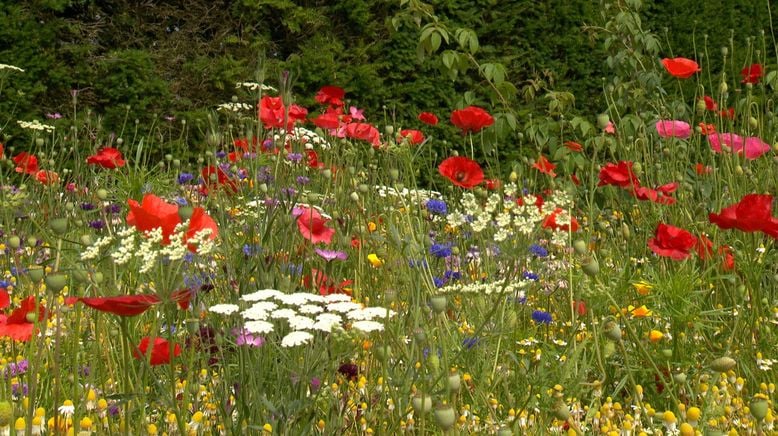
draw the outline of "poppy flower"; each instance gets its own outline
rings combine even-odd
[[[598,186],[612,185],[624,188],[640,185],[639,184],[638,180],[632,170],[633,162],[629,161],[621,161],[617,163],[609,163],[602,167],[599,173],[599,181]]]
[[[331,106],[341,106],[345,103],[341,100],[345,97],[345,92],[342,88],[335,86],[327,85],[329,86],[324,86],[316,93],[315,100],[322,105],[327,104]]]
[[[368,142],[375,147],[380,146],[381,144],[379,131],[373,126],[367,123],[350,123],[345,126],[345,136],[348,138],[362,140]]]
[[[259,118],[262,122],[264,127],[268,129],[279,128],[285,128],[290,131],[296,122],[305,120],[307,116],[307,109],[301,107],[297,105],[290,105],[288,112],[281,97],[265,96],[260,100],[258,114]]]
[[[735,113],[734,108],[730,107],[731,108],[725,109],[720,111],[720,116],[725,119],[735,119]]]
[[[708,96],[703,96],[703,102],[704,100],[706,110],[710,111],[714,111],[718,110],[718,106],[714,99],[712,97]]]
[[[296,220],[299,232],[304,238],[309,240],[314,244],[320,243],[329,244],[336,230],[326,226],[329,220],[324,218],[318,210],[308,207],[298,207],[300,213]]]
[[[39,182],[44,185],[50,185],[59,182],[59,176],[57,172],[48,170],[40,170],[35,173],[35,179]]]
[[[713,124],[707,124],[703,122],[698,123],[700,134],[706,136],[710,134],[716,133],[716,126]]]
[[[660,120],[655,125],[656,130],[661,138],[669,138],[674,137],[682,139],[687,139],[691,134],[691,126],[686,122],[675,120]]]
[[[713,167],[707,166],[701,163],[697,163],[694,167],[696,175],[705,175],[710,173],[713,171]]]
[[[581,144],[574,141],[565,141],[564,143],[565,147],[574,152],[581,152],[583,151],[583,147]]]
[[[418,145],[424,142],[424,136],[422,132],[418,130],[408,129],[404,129],[406,130],[401,130],[397,140],[398,143],[402,142],[403,140],[407,138],[409,145]]]
[[[97,165],[103,168],[110,169],[119,168],[124,166],[126,162],[123,158],[122,154],[118,149],[111,147],[103,147],[98,152],[98,153],[88,157],[86,161],[91,165]]]
[[[494,191],[498,190],[501,186],[501,181],[498,179],[485,179],[484,182],[485,186],[488,191]]]
[[[162,301],[154,294],[139,294],[137,295],[125,295],[110,297],[82,297],[71,300],[74,303],[78,301],[98,311],[126,317],[134,316],[142,314],[152,306],[160,303]]]
[[[215,221],[205,211],[202,207],[195,207],[189,219],[187,230],[185,234],[185,241],[188,241],[200,232],[206,229],[210,229],[211,233],[208,237],[209,240],[214,240],[218,235],[218,227]],[[190,245],[188,250],[195,252],[197,248]]]
[[[602,130],[606,133],[611,135],[615,135],[616,134],[616,130],[615,126],[612,121],[608,121],[608,122],[604,129]]]
[[[127,200],[130,210],[126,218],[127,224],[135,227],[141,232],[147,232],[158,228],[162,228],[163,240],[164,244],[170,244],[170,237],[173,233],[176,227],[181,221],[178,211],[178,206],[174,204],[169,204],[159,197],[151,193],[144,195],[141,204],[132,199]]]
[[[38,161],[36,156],[25,152],[21,152],[13,158],[13,162],[14,162],[16,166],[15,171],[18,173],[23,173],[31,175],[35,175],[39,171]]]
[[[758,158],[771,150],[770,145],[756,137],[752,137],[744,138],[738,135],[731,133],[716,133],[707,136],[708,143],[714,152],[719,153],[723,152],[723,146],[727,146],[734,153],[742,153],[748,160],[753,160]]]
[[[340,119],[337,113],[329,112],[322,114],[311,120],[316,126],[325,129],[337,129],[340,125]]]
[[[45,308],[41,305],[36,304],[35,298],[32,295],[21,301],[19,307],[12,311],[11,316],[0,315],[0,337],[7,337],[19,341],[30,341],[34,330],[34,320],[40,322],[46,318],[46,313]],[[37,312],[37,319],[35,315]]]
[[[661,61],[666,70],[674,77],[682,79],[685,79],[690,77],[701,70],[696,61],[681,57],[670,59],[666,58]]]
[[[659,223],[656,229],[654,237],[648,240],[648,245],[651,250],[659,256],[669,257],[674,260],[683,260],[690,256],[690,250],[697,244],[697,238],[687,231],[683,229],[662,223]]]
[[[201,169],[201,174],[203,182],[203,185],[201,190],[203,194],[207,195],[209,191],[224,188],[233,193],[237,192],[238,188],[236,183],[221,167],[215,166],[209,166]]]
[[[347,287],[353,284],[353,280],[344,280],[336,285],[333,280],[328,277],[324,272],[316,269],[311,269],[311,275],[306,275],[303,280],[304,286],[308,288],[318,288],[320,295],[326,296],[332,294],[344,294],[351,295],[350,289]]]
[[[484,179],[484,174],[479,164],[473,160],[466,157],[457,156],[445,159],[438,167],[440,174],[447,178],[454,184],[463,188],[470,189],[480,184]]]
[[[434,114],[429,112],[423,112],[418,115],[418,118],[422,123],[433,126],[437,125],[439,121],[438,117]]]
[[[133,355],[135,359],[146,359],[150,352],[150,359],[149,363],[153,366],[170,363],[171,359],[170,352],[170,343],[165,339],[158,337],[154,339],[153,345],[151,345],[151,341],[148,336],[141,339],[138,349],[133,351]],[[173,357],[178,357],[181,353],[181,345],[175,344],[173,348]],[[150,344],[152,349],[149,350]]]
[[[479,107],[473,106],[469,106],[461,110],[454,110],[451,115],[451,123],[460,129],[461,129],[463,134],[471,133],[476,133],[486,127],[488,127],[494,124],[494,118],[486,111]]]
[[[742,80],[741,83],[748,84],[757,84],[761,78],[763,74],[762,67],[760,64],[753,64],[743,68],[741,71]]]
[[[570,221],[569,224],[559,224],[557,221],[560,215],[566,215],[565,210],[561,208],[556,208],[553,212],[545,217],[542,224],[542,228],[548,228],[554,230],[562,230],[570,232],[577,232],[580,226],[575,217],[570,217]]]
[[[3,159],[4,157],[4,147],[2,143],[0,143],[0,159]]]
[[[778,240],[778,219],[772,215],[772,210],[773,196],[765,194],[747,194],[739,202],[723,209],[718,214],[714,213],[709,214],[709,221],[722,229],[730,229],[734,228],[746,232],[753,232],[760,231]]]
[[[531,166],[536,169],[542,173],[546,174],[554,178],[556,177],[556,173],[554,171],[556,165],[550,162],[545,156],[541,154],[537,161]]]

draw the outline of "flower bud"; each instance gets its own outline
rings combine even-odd
[[[599,264],[595,259],[591,257],[587,257],[582,261],[581,266],[584,273],[591,277],[593,277],[597,275],[599,271]]]
[[[29,268],[28,273],[29,276],[32,281],[36,283],[40,282],[43,278],[44,274],[44,271],[42,267],[36,265]]]
[[[435,421],[442,430],[446,431],[453,427],[456,422],[456,414],[454,410],[451,406],[447,404],[443,404],[436,407],[434,411],[434,417]]]
[[[597,124],[600,129],[605,129],[608,125],[609,121],[610,122],[608,114],[602,113],[604,114],[599,114],[596,119]]]
[[[728,371],[736,366],[736,361],[730,357],[724,356],[713,360],[710,364],[710,368],[717,372],[724,372]]]
[[[450,374],[447,378],[447,385],[448,389],[452,392],[458,392],[461,388],[461,378],[459,374],[455,372]]]
[[[728,86],[726,82],[722,81],[720,84],[719,89],[719,93],[722,94],[727,94],[728,90]]]
[[[37,138],[35,138],[35,145],[39,147],[41,147],[45,144],[45,140],[43,138],[39,137]]]
[[[8,245],[12,248],[14,249],[18,249],[21,245],[21,241],[19,237],[14,235],[15,236],[10,236],[7,241]]]
[[[68,281],[66,275],[61,273],[54,273],[46,276],[45,281],[47,288],[55,292],[59,292],[66,286]]]
[[[750,128],[755,129],[757,129],[759,125],[758,120],[754,117],[749,117],[749,124]]]
[[[752,401],[749,407],[750,412],[753,417],[759,421],[762,421],[767,415],[769,409],[769,405],[766,399],[758,398]]]
[[[0,401],[0,427],[5,427],[9,426],[13,420],[13,408],[11,404],[7,401]]]
[[[432,309],[435,313],[439,314],[445,311],[447,307],[447,299],[445,295],[436,295],[431,297],[429,302]]]
[[[562,421],[567,421],[570,416],[570,412],[566,404],[560,401],[553,406],[552,412],[554,417]]]
[[[54,218],[49,221],[49,226],[54,232],[56,234],[60,236],[65,234],[68,229],[68,218]]]
[[[415,412],[419,414],[425,413],[429,412],[432,408],[432,398],[428,395],[415,395],[412,400],[412,406]]]
[[[505,426],[503,427],[502,427],[497,431],[496,436],[513,436],[513,429],[512,431],[510,427]]]
[[[621,340],[622,336],[622,332],[617,322],[613,320],[608,320],[605,324],[603,328],[603,332],[607,338],[617,342]]]
[[[358,202],[360,198],[358,193],[356,192],[352,192],[350,195],[350,199],[355,202]]]
[[[577,240],[573,242],[573,248],[576,253],[580,255],[585,255],[588,251],[587,245],[585,241],[581,240]]]

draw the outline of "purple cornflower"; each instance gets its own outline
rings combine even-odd
[[[99,220],[94,220],[89,222],[89,226],[94,229],[97,230],[102,230],[105,226],[105,224],[103,220],[97,219]]]
[[[301,185],[305,185],[309,183],[310,182],[310,178],[305,176],[298,176],[296,179],[297,183]]]
[[[82,203],[80,206],[81,209],[85,211],[90,211],[95,209],[95,205],[91,203]]]
[[[302,159],[303,155],[300,153],[291,153],[287,154],[286,159],[290,161],[295,163],[299,163]]]

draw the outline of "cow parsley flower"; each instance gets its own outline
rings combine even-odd
[[[368,333],[375,331],[384,331],[384,326],[382,323],[374,321],[365,320],[363,321],[356,321],[351,324],[352,328]]]
[[[273,332],[274,328],[273,324],[269,322],[260,320],[256,320],[254,321],[250,321],[245,323],[244,327],[247,332],[254,334],[267,334]]]
[[[314,337],[311,333],[303,331],[293,331],[284,337],[281,342],[281,347],[293,347],[306,344],[313,340]]]
[[[217,304],[209,307],[208,311],[214,313],[227,316],[237,312],[240,310],[239,306],[232,304]]]

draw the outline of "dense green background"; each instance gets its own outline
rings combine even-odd
[[[141,127],[171,115],[191,120],[204,119],[205,111],[231,98],[235,82],[255,79],[261,65],[267,83],[277,85],[281,70],[291,71],[294,91],[302,104],[313,105],[312,96],[322,84],[342,85],[371,120],[381,125],[385,117],[398,119],[403,125],[418,126],[413,118],[420,110],[433,110],[446,119],[465,91],[484,85],[475,70],[449,81],[439,70],[441,60],[435,56],[419,64],[416,52],[420,29],[407,25],[395,32],[390,19],[402,11],[399,0],[219,0],[135,1],[57,0],[11,1],[0,1],[0,62],[27,69],[7,80],[0,106],[0,121],[41,118],[48,112],[73,113],[72,90],[78,90],[78,107],[92,107],[109,129],[118,130],[128,120],[139,119]],[[604,25],[600,5],[590,0],[504,1],[490,0],[432,1],[435,14],[450,27],[474,28],[480,39],[479,62],[500,62],[507,66],[508,78],[519,90],[518,105],[543,108],[540,98],[546,89],[571,91],[576,98],[576,112],[593,114],[603,109],[601,77],[607,77],[606,52],[584,27]],[[707,42],[711,63],[720,62],[720,46],[730,46],[732,28],[735,46],[745,46],[746,37],[757,36],[763,28],[771,36],[767,2],[674,0],[646,3],[642,10],[643,28],[655,32],[663,42],[662,56],[679,55],[690,57]],[[13,121],[5,125],[5,141],[17,130]]]

